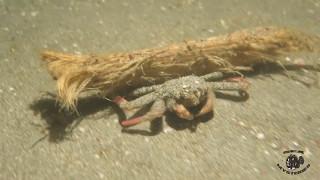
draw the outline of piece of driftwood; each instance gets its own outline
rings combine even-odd
[[[201,75],[216,71],[232,71],[251,66],[258,63],[265,62],[272,62],[281,61],[280,57],[287,53],[305,51],[312,52],[319,51],[320,37],[313,35],[309,35],[298,31],[285,28],[269,27],[260,27],[258,28],[238,31],[230,34],[199,40],[186,41],[181,43],[169,45],[165,47],[159,48],[144,49],[125,53],[113,53],[105,55],[77,55],[46,51],[42,53],[42,58],[47,64],[48,71],[57,81],[58,97],[63,106],[71,109],[75,109],[76,102],[81,92],[85,92],[91,90],[97,90],[101,92],[106,96],[110,96],[124,90],[163,82],[167,80],[190,74]]]

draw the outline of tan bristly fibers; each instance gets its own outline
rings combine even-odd
[[[125,89],[158,83],[181,76],[191,74],[202,75],[214,71],[231,70],[236,70],[242,67],[249,67],[254,64],[264,62],[268,62],[281,61],[281,56],[287,53],[305,51],[319,51],[319,37],[305,34],[301,32],[285,28],[269,27],[260,27],[255,29],[238,31],[230,34],[194,41],[188,41],[159,48],[144,49],[126,53],[114,53],[106,55],[74,55],[48,51],[42,52],[42,59],[47,63],[48,71],[57,81],[58,96],[60,101],[64,107],[75,110],[77,99],[80,93],[92,90],[98,90],[107,96],[119,93]]]

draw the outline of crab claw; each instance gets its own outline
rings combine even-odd
[[[193,120],[194,118],[194,116],[188,111],[184,105],[180,104],[176,104],[174,108],[175,113],[176,111],[177,116],[183,119],[189,120]]]

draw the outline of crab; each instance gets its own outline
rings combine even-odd
[[[151,121],[163,116],[166,111],[174,112],[179,118],[186,120],[192,120],[200,116],[204,115],[213,111],[215,96],[214,91],[238,91],[241,96],[246,92],[249,85],[248,81],[241,77],[237,77],[229,78],[229,81],[217,82],[211,82],[221,79],[226,75],[222,72],[214,72],[203,76],[190,75],[166,81],[162,84],[139,88],[133,91],[132,95],[139,98],[129,101],[118,95],[113,101],[120,106],[120,108],[126,112],[137,111],[148,105],[151,105],[150,110],[143,115],[136,117],[123,120],[119,123],[124,127],[130,127],[146,121]],[[191,109],[200,105],[199,111],[194,112],[189,109]]]

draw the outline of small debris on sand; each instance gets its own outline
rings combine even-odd
[[[265,139],[265,135],[262,133],[257,133],[256,137],[260,140],[261,140]]]

